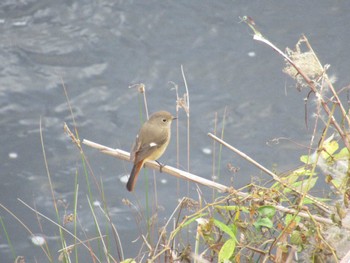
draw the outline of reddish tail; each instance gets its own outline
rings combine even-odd
[[[129,179],[126,186],[128,191],[133,191],[134,187],[138,177],[140,171],[144,163],[145,162],[141,161],[139,162],[133,166]]]

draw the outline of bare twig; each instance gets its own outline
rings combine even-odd
[[[179,178],[187,180],[204,185],[208,186],[217,190],[221,192],[227,192],[230,188],[226,186],[220,184],[195,175],[178,169],[167,165],[162,168],[162,172],[164,172]],[[103,145],[92,142],[88,140],[84,139],[83,144],[97,149],[101,151],[102,153],[113,156],[126,161],[130,161],[130,155],[128,152],[118,149],[113,149]],[[154,161],[147,161],[144,166],[154,169],[160,170],[159,164]]]
[[[320,102],[324,110],[327,114],[331,120],[331,122],[334,127],[338,132],[342,139],[346,147],[350,150],[350,141],[347,134],[341,127],[337,121],[332,114],[330,109],[327,103],[323,98],[319,91],[317,89],[315,82],[309,78],[307,74],[302,70],[300,68],[288,55],[283,52],[260,33],[255,26],[255,24],[251,23],[247,17],[243,17],[242,20],[244,22],[253,30],[254,34],[253,39],[264,43],[268,45],[278,53],[287,61],[294,67],[297,72],[305,81],[310,88],[313,93],[319,98],[320,98]],[[341,104],[339,99],[332,85],[329,86],[334,96],[337,100],[337,104]],[[345,110],[341,105],[341,111],[343,115],[346,119],[349,124],[350,120],[347,115]],[[304,35],[302,41],[308,42]],[[327,84],[331,83],[329,82],[327,77]]]
[[[186,91],[184,98],[186,99],[186,107],[184,108],[186,112],[187,116],[187,171],[190,172],[190,107],[189,94],[187,82],[186,77],[184,71],[183,65],[181,65],[181,70],[184,83]],[[188,183],[187,187],[188,195],[190,191],[190,187]]]
[[[224,141],[214,135],[208,132],[208,136],[217,141],[228,148],[229,149],[233,151],[251,163],[270,176],[277,182],[281,184],[285,187],[290,189],[301,196],[304,196],[311,200],[318,206],[323,209],[323,210],[329,214],[331,213],[330,208],[321,202],[319,201],[314,197],[306,193],[302,193],[297,189],[291,186],[284,182],[274,173],[254,160],[250,157]]]
[[[18,198],[17,200],[23,204],[25,206],[31,210],[47,220],[59,228],[60,230],[65,232],[79,241],[81,245],[85,247],[91,254],[93,257],[97,262],[101,262],[95,254],[85,243],[87,241],[83,241],[67,229],[63,227],[59,224],[57,223],[53,220],[41,213],[36,210],[30,206],[25,202],[22,200]],[[2,207],[4,208],[3,205]]]
[[[16,221],[25,228],[25,229],[31,236],[35,236],[35,235],[25,223],[19,218],[10,210],[5,206],[1,203],[0,202],[0,207],[3,209],[13,217],[15,221],[12,221],[12,224],[16,223],[14,222]],[[40,246],[40,247],[45,254],[47,258],[50,262],[52,262],[52,258],[49,252],[43,247],[45,246]]]
[[[325,75],[325,78],[329,88],[330,89],[338,104],[337,105],[339,106],[342,113],[342,115],[347,121],[348,125],[350,125],[350,119],[348,114],[340,100],[337,93],[334,88],[332,83],[329,78],[327,74],[323,74]],[[309,50],[311,50],[312,54],[314,54],[315,59],[317,60],[321,68],[322,66],[322,65],[311,46],[308,40],[304,34],[301,39],[301,40],[305,42]]]

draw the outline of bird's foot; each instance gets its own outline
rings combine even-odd
[[[163,166],[164,168],[166,165],[161,163],[157,160],[154,161],[157,162],[159,164],[160,168],[160,172],[162,173]]]

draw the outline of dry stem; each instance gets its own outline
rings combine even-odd
[[[281,184],[285,187],[290,189],[294,192],[301,196],[304,196],[311,200],[318,206],[323,209],[323,210],[329,214],[331,213],[330,208],[321,202],[320,202],[314,197],[306,193],[304,193],[282,181],[278,176],[268,169],[260,164],[244,153],[240,151],[231,145],[222,140],[214,135],[208,132],[208,136],[217,141],[228,148],[236,153],[248,161],[253,164],[261,170],[263,171],[270,176],[277,182]]]
[[[293,66],[299,75],[303,78],[310,88],[313,93],[319,98],[320,98],[320,102],[324,110],[331,120],[331,122],[334,127],[338,132],[342,139],[346,147],[350,150],[350,141],[348,137],[348,134],[344,131],[340,125],[334,117],[327,103],[317,89],[315,82],[308,77],[293,60],[272,43],[267,39],[259,32],[255,26],[255,24],[250,21],[247,17],[243,17],[242,21],[244,22],[253,30],[254,34],[253,39],[264,43],[268,45],[278,53],[287,61]],[[333,95],[336,100],[337,106],[339,104],[342,114],[350,126],[350,120],[345,109],[344,109],[340,100],[336,92],[327,76],[326,79],[330,89]],[[307,43],[307,45],[314,55],[314,53],[306,37],[304,35],[301,40]]]

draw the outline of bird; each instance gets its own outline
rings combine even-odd
[[[146,161],[152,160],[156,161],[160,164],[157,160],[162,156],[166,149],[170,141],[171,135],[171,125],[172,121],[176,119],[172,114],[166,111],[159,111],[152,114],[148,120],[143,124],[137,135],[131,151],[130,160],[134,163],[130,176],[126,185],[128,191],[133,191],[140,171],[144,165]]]

